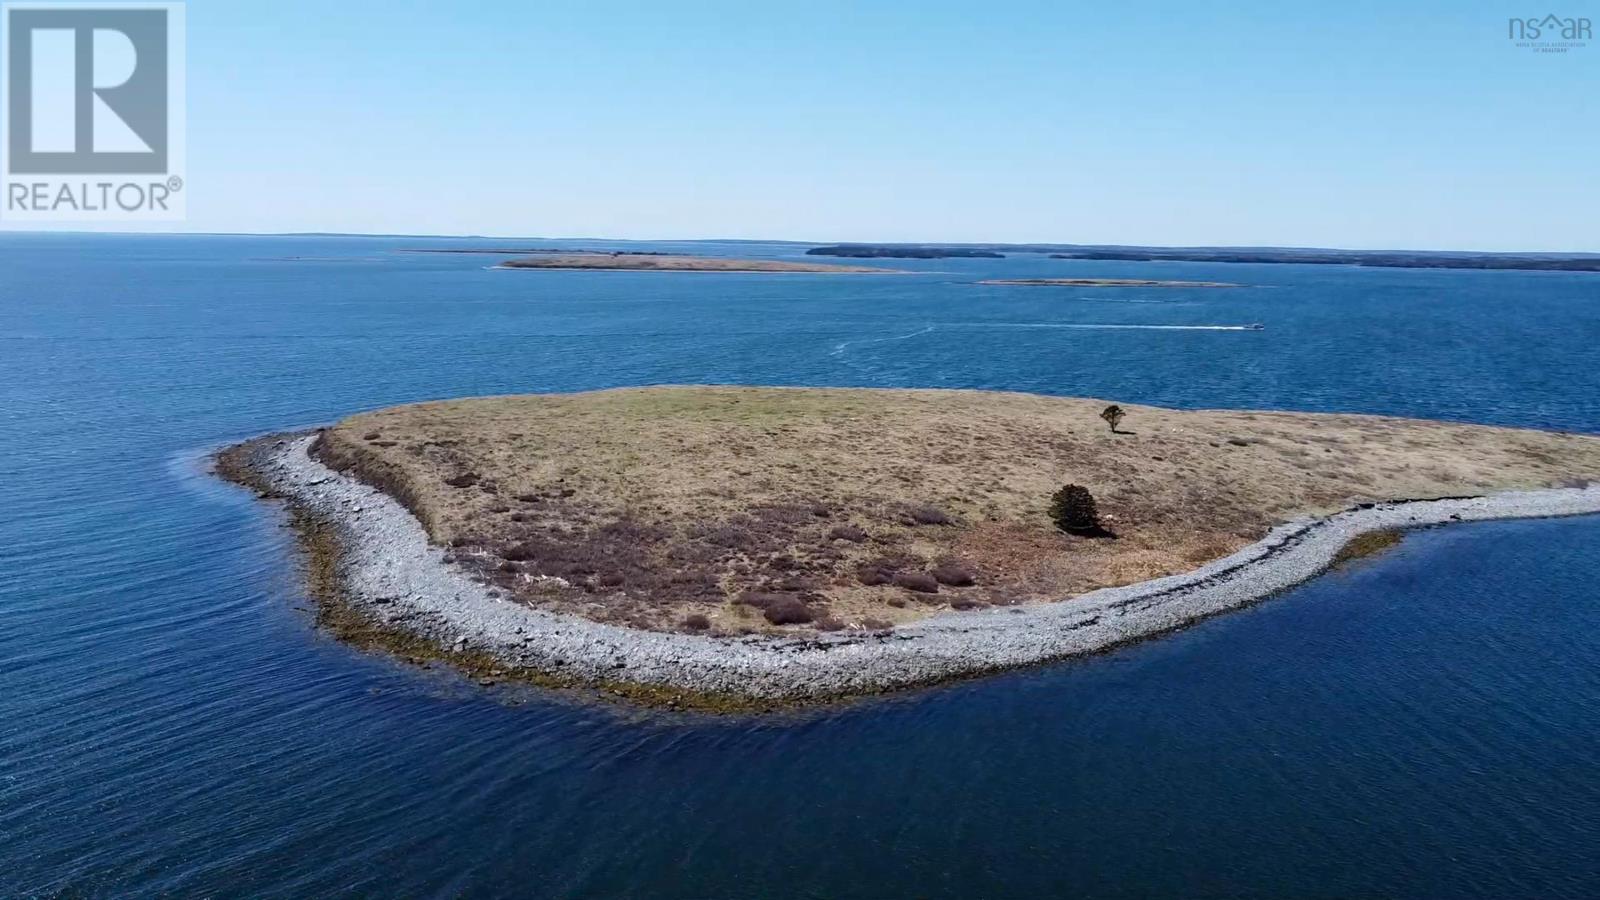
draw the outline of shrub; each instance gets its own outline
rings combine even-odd
[[[814,579],[799,577],[786,577],[776,582],[773,586],[777,591],[796,593],[817,590],[820,586]]]
[[[950,564],[935,567],[931,572],[934,579],[945,585],[962,587],[974,585],[975,581],[975,574],[961,566]]]
[[[764,616],[768,622],[775,625],[796,624],[802,624],[814,621],[816,617],[812,609],[797,598],[786,597],[768,604],[764,611]]]
[[[475,485],[479,480],[479,476],[475,473],[468,472],[444,479],[444,483],[452,487],[461,488],[466,488]]]
[[[813,505],[806,503],[770,503],[752,506],[750,510],[753,517],[764,522],[795,525],[808,523],[814,518]]]
[[[951,518],[943,511],[933,506],[923,505],[910,508],[906,515],[910,523],[918,525],[945,525],[951,523]]]
[[[845,626],[843,622],[837,619],[830,617],[825,617],[814,622],[813,628],[818,631],[829,632],[842,630]]]
[[[889,584],[893,580],[891,575],[882,569],[874,567],[864,567],[858,571],[858,581],[864,586],[875,586]]]
[[[683,624],[685,628],[694,631],[703,631],[709,629],[711,624],[709,618],[702,614],[691,614],[684,619]]]
[[[866,531],[856,526],[847,524],[834,527],[829,533],[829,539],[834,540],[843,540],[855,543],[864,542],[867,538]]]
[[[874,618],[867,618],[862,620],[861,624],[864,629],[875,631],[883,631],[892,630],[894,626],[890,621]]]
[[[650,525],[628,517],[621,517],[605,524],[595,532],[595,536],[609,542],[616,541],[638,545],[661,541],[670,536],[670,532],[661,527]]]
[[[1067,533],[1083,534],[1096,532],[1101,529],[1096,503],[1088,489],[1076,484],[1068,484],[1053,494],[1049,509],[1049,516],[1059,529]]]
[[[782,554],[794,545],[794,526],[746,514],[736,514],[724,520],[692,522],[682,532],[686,537],[706,546],[732,551],[754,560]]]
[[[534,549],[527,544],[516,544],[504,548],[499,554],[502,559],[515,562],[535,559]]]
[[[919,593],[933,594],[939,592],[939,583],[933,576],[923,573],[902,573],[894,577],[894,583],[898,586],[912,592]]]

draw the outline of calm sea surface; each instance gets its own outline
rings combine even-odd
[[[1038,259],[907,261],[913,277],[860,277],[488,271],[485,256],[395,253],[398,248],[485,245],[424,239],[17,236],[0,236],[0,895],[850,897],[1597,897],[1600,882],[1600,519],[1480,524],[1417,534],[1393,554],[1172,637],[1110,655],[785,719],[700,719],[630,712],[525,690],[483,690],[449,675],[354,652],[315,632],[279,515],[201,471],[207,449],[254,434],[330,421],[362,409],[450,396],[693,382],[1010,389],[1179,406],[1361,411],[1600,432],[1600,275],[1058,261]],[[1057,289],[974,286],[978,278],[1064,275],[1243,281],[1242,290]],[[709,244],[698,253],[795,257],[792,246]]]

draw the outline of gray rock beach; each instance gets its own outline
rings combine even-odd
[[[1496,519],[1566,516],[1600,512],[1600,486],[1510,492],[1481,497],[1371,504],[1324,518],[1290,521],[1239,552],[1183,574],[1094,592],[1063,602],[946,613],[886,632],[845,631],[801,637],[724,637],[642,631],[542,611],[510,601],[448,561],[410,512],[385,493],[324,466],[308,454],[314,433],[261,442],[250,463],[257,477],[290,504],[335,526],[342,549],[339,565],[342,601],[377,624],[424,638],[445,656],[469,652],[492,657],[509,670],[545,673],[574,685],[630,685],[765,704],[812,702],[881,692],[1087,654],[1167,632],[1282,591],[1324,572],[1347,542],[1364,532]]]

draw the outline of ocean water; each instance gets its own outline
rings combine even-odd
[[[341,646],[312,628],[289,534],[273,509],[203,474],[207,450],[253,434],[331,421],[358,410],[446,396],[685,382],[996,388],[1181,406],[1360,411],[1600,432],[1600,277],[1578,274],[1012,260],[905,261],[911,277],[490,271],[491,257],[394,252],[490,242],[407,239],[0,235],[0,896],[1046,897],[1594,897],[1600,889],[1600,519],[1491,523],[1418,533],[1390,554],[1179,634],[1107,655],[827,710],[778,717],[708,718],[640,712],[527,689],[481,689],[442,670],[421,670]],[[1243,290],[976,287],[978,278],[1047,276],[1074,275],[1242,281]],[[697,253],[795,257],[796,246],[710,244]]]

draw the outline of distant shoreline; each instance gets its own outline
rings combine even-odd
[[[551,248],[402,248],[397,252],[412,253],[499,255],[506,256],[534,255],[539,254],[574,255],[647,256],[669,256],[674,254],[662,251],[605,250],[582,248],[563,249]]]
[[[495,268],[516,269],[608,270],[675,272],[768,273],[852,274],[905,274],[899,270],[868,267],[772,260],[619,253],[558,253],[511,259],[498,264]]]
[[[863,258],[1003,258],[1009,255],[1043,255],[1060,260],[1143,262],[1184,262],[1328,265],[1364,267],[1590,272],[1600,272],[1600,253],[1562,253],[1382,250],[1378,251],[1277,247],[1163,247],[1128,245],[1092,245],[975,243],[971,244],[841,244],[812,247],[806,254]]]
[[[1600,272],[1600,256],[1545,256],[1498,254],[1408,253],[1341,251],[1268,250],[1264,251],[1196,250],[1174,250],[1136,248],[1124,250],[1089,250],[1049,254],[1051,259],[1104,261],[1244,263],[1265,264],[1338,265],[1363,267],[1589,272]]]
[[[1263,247],[1156,247],[1152,246],[980,243],[972,244],[841,244],[812,247],[806,254],[860,258],[1004,258],[1009,255],[1043,255],[1060,260],[1144,262],[1186,262],[1327,265],[1365,267],[1588,272],[1600,272],[1600,254],[1439,251],[1370,251],[1327,249]]]
[[[955,247],[933,247],[890,245],[863,245],[847,244],[814,247],[806,251],[807,255],[852,258],[898,258],[921,259],[966,258],[1000,259],[1006,256],[1002,253],[991,249]]]

